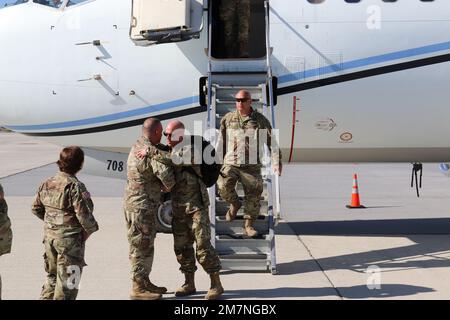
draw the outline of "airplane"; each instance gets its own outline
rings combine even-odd
[[[210,64],[230,73],[251,72],[269,64],[278,82],[273,92],[277,101],[274,111],[284,162],[450,162],[450,156],[450,109],[447,105],[450,100],[447,77],[450,72],[450,40],[444,31],[450,26],[450,2],[439,0],[416,0],[406,1],[382,0],[268,0],[269,22],[266,26],[264,0],[253,0],[250,37],[251,52],[248,58],[224,56],[218,1],[196,0],[177,0],[175,6],[182,7],[179,17],[168,0],[64,0],[57,5],[41,0],[5,1],[8,5],[0,9],[0,41],[1,45],[0,74],[0,126],[59,145],[78,145],[83,147],[88,157],[84,169],[87,173],[124,179],[127,153],[139,135],[143,120],[153,115],[165,122],[175,118],[181,118],[192,132],[196,123],[206,128],[208,108],[203,102],[200,80],[208,75]],[[156,20],[166,24],[175,23],[172,29],[149,29],[148,22]],[[186,25],[177,25],[176,19],[186,21]],[[266,33],[271,45],[267,51]]]

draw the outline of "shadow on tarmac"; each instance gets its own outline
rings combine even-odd
[[[265,289],[233,290],[229,290],[225,287],[225,292],[220,300],[237,299],[269,299],[292,298],[313,298],[339,296],[348,299],[388,298],[403,297],[423,293],[434,292],[435,290],[426,287],[397,284],[382,285],[380,289],[370,289],[364,285],[348,287],[339,287],[335,289],[330,287],[314,288],[288,287]],[[204,298],[206,291],[197,291],[197,294],[187,297],[179,298],[173,297],[163,299],[165,300],[196,300]]]
[[[237,299],[268,299],[291,298],[308,298],[331,297],[336,296],[338,291],[340,296],[347,299],[387,298],[407,296],[414,295],[420,293],[434,292],[433,289],[424,287],[398,284],[383,284],[380,289],[369,290],[367,286],[363,285],[357,286],[336,288],[336,290],[332,288],[312,288],[286,287],[266,289],[234,290],[228,290],[225,287],[225,292],[220,300]],[[181,300],[186,300],[202,299],[206,293],[206,292],[197,292],[197,294],[189,297],[185,297]],[[168,298],[168,300],[180,300],[179,298]]]
[[[336,291],[331,288],[305,288],[284,287],[280,288],[255,290],[226,290],[224,297],[225,299],[250,298],[316,298],[321,297],[336,296]],[[382,285],[380,289],[369,290],[366,285],[358,286],[336,288],[343,298],[354,299],[379,298],[397,297],[413,295],[420,293],[430,292],[434,291],[433,289],[424,287],[398,284],[390,284],[386,285]]]
[[[363,220],[333,221],[292,222],[287,223],[294,231],[296,235],[349,235],[353,236],[380,235],[388,235],[399,236],[423,234],[437,234],[450,235],[450,218],[430,218],[426,219],[420,218],[419,219]],[[280,227],[285,223],[281,223],[276,231],[277,234],[286,234],[287,229]]]

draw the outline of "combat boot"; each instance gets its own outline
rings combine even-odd
[[[210,300],[215,300],[219,297],[224,293],[224,290],[222,286],[218,272],[210,274],[211,283],[211,286],[205,297],[205,299]]]
[[[137,281],[133,280],[132,285],[133,283],[132,291],[130,297],[133,300],[156,300],[160,299],[162,295],[161,294],[152,292],[147,289],[146,285],[147,285],[145,281]]]
[[[230,222],[234,220],[236,217],[238,211],[241,207],[242,206],[241,202],[238,201],[238,202],[231,204],[229,209],[226,214],[226,221]]]
[[[185,282],[181,287],[176,290],[175,295],[175,296],[180,297],[191,295],[196,293],[196,291],[194,279],[194,273],[184,273],[185,278]]]
[[[167,288],[165,287],[159,287],[155,285],[149,280],[146,284],[146,289],[151,292],[155,293],[164,294],[167,292]]]
[[[252,219],[245,219],[245,222],[243,235],[244,237],[248,237],[252,238],[257,236],[258,234],[258,232],[254,229],[252,225],[253,221]]]

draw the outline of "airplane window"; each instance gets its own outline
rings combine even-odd
[[[316,4],[324,2],[326,0],[307,0],[309,3]]]
[[[63,1],[61,0],[33,0],[34,3],[38,3],[39,4],[48,6],[56,8],[60,8],[63,3]]]
[[[70,0],[67,5],[68,6],[70,6],[78,4],[83,2],[90,1],[88,0]]]
[[[345,0],[345,2],[350,3],[358,3],[361,1],[359,0]]]
[[[12,6],[28,2],[28,0],[0,0],[0,8],[11,6]]]

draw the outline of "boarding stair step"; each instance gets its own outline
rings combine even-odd
[[[232,221],[228,222],[224,216],[216,216],[216,234],[221,235],[227,235],[242,236],[243,232],[244,225],[244,221],[243,216],[238,216]],[[267,216],[258,216],[258,219],[254,220],[253,224],[252,224],[256,231],[261,235],[269,235],[269,220]]]
[[[219,254],[270,254],[271,250],[271,236],[267,235],[259,235],[254,238],[245,238],[241,235],[216,235],[215,243],[216,245],[216,250]]]
[[[235,96],[239,90],[245,90],[249,91],[252,97],[252,101],[263,101],[262,92],[264,86],[258,85],[260,86],[225,86],[215,85],[216,95],[216,101],[231,102],[235,102]]]
[[[223,270],[227,270],[250,271],[268,271],[270,267],[270,260],[266,254],[229,254],[225,255],[221,255],[219,256]]]

